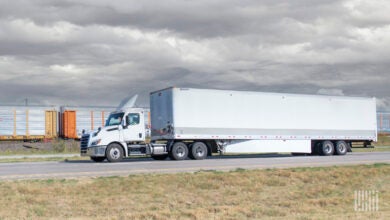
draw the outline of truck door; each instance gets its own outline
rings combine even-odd
[[[126,115],[125,120],[125,125],[123,128],[123,137],[125,142],[134,141],[144,141],[145,139],[145,134],[144,117],[142,113],[130,113]]]

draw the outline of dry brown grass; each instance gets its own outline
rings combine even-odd
[[[0,158],[0,163],[9,163],[28,162],[40,162],[61,161],[66,162],[70,161],[89,160],[91,159],[89,157],[85,157],[75,156],[71,157],[64,155],[58,154],[54,156],[56,157],[51,157],[43,158],[45,157],[33,158],[24,157],[22,158],[4,158],[6,159]]]
[[[389,134],[378,134],[378,141],[373,143],[374,146],[390,146],[390,138]]]
[[[80,153],[80,145],[79,141],[71,140],[65,140],[58,138],[60,139],[54,139],[49,142],[32,142],[34,143],[19,141],[0,141],[0,155],[22,155],[45,154],[68,153]]]
[[[47,180],[4,182],[0,182],[0,219],[369,219],[390,219],[390,164],[385,164],[340,167],[251,170],[238,170],[230,172],[205,171],[196,173],[168,174],[132,175],[128,177],[118,177],[66,180]],[[354,190],[379,190],[379,212],[354,212]]]

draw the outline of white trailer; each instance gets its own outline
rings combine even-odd
[[[350,97],[253,92],[200,89],[181,88],[169,88],[150,93],[151,129],[152,142],[146,145],[145,138],[134,138],[144,136],[141,131],[130,129],[131,125],[125,122],[116,130],[125,133],[114,136],[121,139],[113,142],[113,138],[100,138],[99,146],[84,145],[85,154],[92,157],[106,158],[110,161],[117,161],[110,156],[110,144],[116,144],[116,153],[121,153],[119,160],[125,156],[131,156],[133,152],[149,154],[156,159],[164,159],[168,156],[176,160],[182,160],[188,157],[195,159],[203,159],[212,153],[254,153],[275,152],[310,153],[324,155],[345,155],[350,148],[351,143],[356,141],[369,143],[377,140],[376,111],[375,98]],[[134,114],[131,110],[122,111],[123,118]],[[93,147],[101,148],[99,155],[91,154],[86,152],[94,152]],[[135,114],[140,114],[143,110],[137,110]],[[88,141],[92,140],[97,138],[90,136]],[[130,131],[134,135],[125,135]],[[108,143],[102,139],[111,139]],[[126,140],[126,136],[133,138]]]

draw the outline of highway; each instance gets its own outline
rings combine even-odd
[[[253,155],[231,156],[218,156],[210,157],[205,160],[195,160],[173,161],[172,160],[158,161],[148,158],[139,158],[127,159],[119,163],[110,163],[106,162],[100,163],[95,163],[88,160],[71,161],[63,162],[43,162],[9,163],[0,163],[0,181],[36,179],[69,178],[95,177],[110,176],[125,176],[133,174],[154,173],[165,173],[194,172],[202,170],[212,170],[227,171],[241,168],[246,169],[286,168],[295,167],[319,167],[341,165],[372,164],[377,163],[390,163],[390,152],[372,152],[368,153],[350,153],[344,156],[293,156],[285,154],[269,154]]]

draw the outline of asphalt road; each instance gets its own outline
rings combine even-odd
[[[101,176],[124,176],[132,174],[149,173],[166,173],[189,172],[194,172],[202,170],[218,170],[223,171],[234,170],[239,168],[248,169],[280,168],[297,167],[313,167],[343,165],[368,164],[381,163],[390,163],[390,152],[374,152],[370,153],[350,153],[344,156],[294,156],[279,154],[231,156],[216,156],[200,161],[193,160],[177,161],[165,160],[167,161],[155,161],[149,158],[127,159],[119,163],[110,163],[106,162],[100,163],[96,163],[86,160],[63,162],[42,162],[20,163],[0,163],[0,181],[5,180],[39,179],[58,178],[100,177]]]

